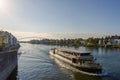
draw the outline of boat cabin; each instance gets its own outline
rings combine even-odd
[[[55,49],[52,49],[54,54],[57,54],[72,61],[72,63],[81,64],[79,65],[83,64],[88,63],[93,63],[95,59],[94,58],[91,54],[90,52],[85,52],[73,50],[65,49],[57,48],[53,48]]]

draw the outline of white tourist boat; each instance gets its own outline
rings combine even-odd
[[[68,65],[72,67],[73,68],[69,68],[75,71],[89,75],[96,76],[102,76],[103,75],[102,72],[102,67],[99,63],[95,63],[95,61],[96,59],[92,56],[90,52],[85,52],[74,50],[59,48],[55,48],[51,49],[49,53],[50,53],[50,55],[54,57],[56,59],[58,59]]]

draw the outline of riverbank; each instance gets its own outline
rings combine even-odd
[[[99,48],[113,48],[120,49],[120,45],[105,45],[91,44],[79,44],[81,43],[75,44],[70,43],[72,44],[63,44],[55,42],[53,43],[54,42],[50,43],[52,42],[43,43],[35,40],[33,41],[24,42],[24,43],[37,44],[50,45],[56,46],[60,46],[73,47],[78,48],[82,46],[86,47]],[[22,42],[21,41],[21,43],[22,43]]]
[[[90,47],[97,47],[112,48],[119,48],[120,50],[120,36],[114,35],[116,36],[107,36],[103,38],[104,37],[100,38],[96,38],[92,37],[85,39],[80,38],[68,39],[63,38],[65,39],[49,39],[35,40],[25,41],[27,42],[23,41],[20,43],[24,43],[39,44],[51,45],[64,46],[73,47],[77,48],[81,46]]]

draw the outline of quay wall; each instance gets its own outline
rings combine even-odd
[[[11,73],[17,65],[17,60],[18,62],[17,57],[17,50],[14,50],[10,51],[6,51],[0,52],[0,80],[6,80],[7,78]]]

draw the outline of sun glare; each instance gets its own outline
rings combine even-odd
[[[6,0],[0,0],[0,9],[4,9],[6,6]]]
[[[2,0],[0,0],[0,7],[1,9],[4,5],[4,1]]]

